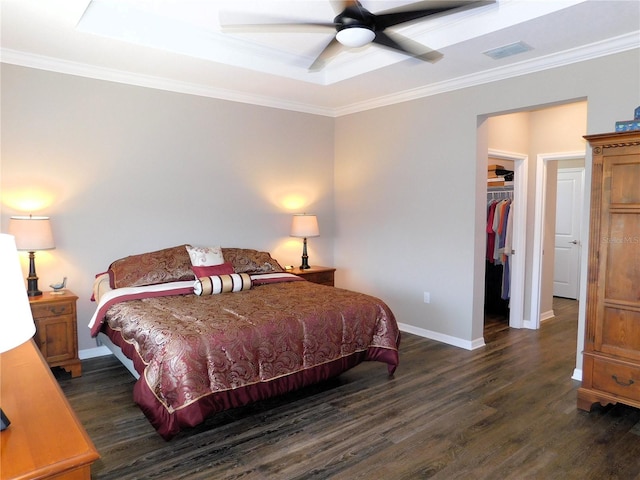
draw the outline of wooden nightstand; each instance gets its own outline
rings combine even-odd
[[[318,266],[312,266],[308,269],[302,270],[298,268],[294,268],[293,270],[288,270],[288,272],[302,277],[306,280],[314,283],[331,286],[334,286],[334,276],[335,268]]]
[[[77,326],[76,301],[78,297],[68,290],[64,290],[64,294],[54,294],[50,292],[44,292],[41,296],[28,298],[36,327],[35,342],[50,367],[60,366],[72,374],[73,378],[81,375],[81,363],[78,357]]]

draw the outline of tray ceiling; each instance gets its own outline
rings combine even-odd
[[[161,1],[139,0],[2,0],[1,50],[3,62],[126,83],[328,115],[339,115],[378,105],[475,84],[640,47],[640,1],[565,0],[549,1],[503,0],[471,10],[431,18],[405,25],[394,30],[444,54],[444,58],[435,64],[425,63],[373,45],[341,51],[321,72],[308,72],[308,66],[334,35],[331,31],[235,32],[222,28],[222,24],[259,23],[265,19],[303,21],[331,21],[336,14],[329,0],[207,1],[203,0]],[[405,1],[361,0],[362,4],[373,13],[413,3]],[[484,53],[497,49],[498,59]],[[521,50],[509,55],[511,49],[524,46]]]

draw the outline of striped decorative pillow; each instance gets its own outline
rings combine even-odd
[[[251,277],[245,273],[238,274],[234,273],[233,274],[217,275],[198,278],[194,285],[194,293],[199,296],[204,295],[210,295],[224,293],[245,291],[250,289],[252,285]]]

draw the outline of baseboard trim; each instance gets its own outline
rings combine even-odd
[[[555,317],[555,314],[552,308],[551,310],[541,313],[540,317],[540,321],[541,323],[545,321]]]
[[[573,380],[582,381],[583,373],[582,374],[582,369],[576,368],[575,368],[573,372],[572,378]]]
[[[105,346],[98,346],[93,348],[79,350],[79,358],[80,360],[110,355],[113,353]]]
[[[480,338],[470,341],[421,328],[406,324],[398,323],[400,330],[409,333],[417,335],[421,337],[437,341],[468,350],[474,350],[485,346],[484,338]]]

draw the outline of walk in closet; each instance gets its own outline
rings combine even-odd
[[[486,250],[485,261],[485,315],[490,315],[494,317],[504,317],[508,322],[509,314],[512,240],[513,236],[513,185],[488,186],[487,196]]]

